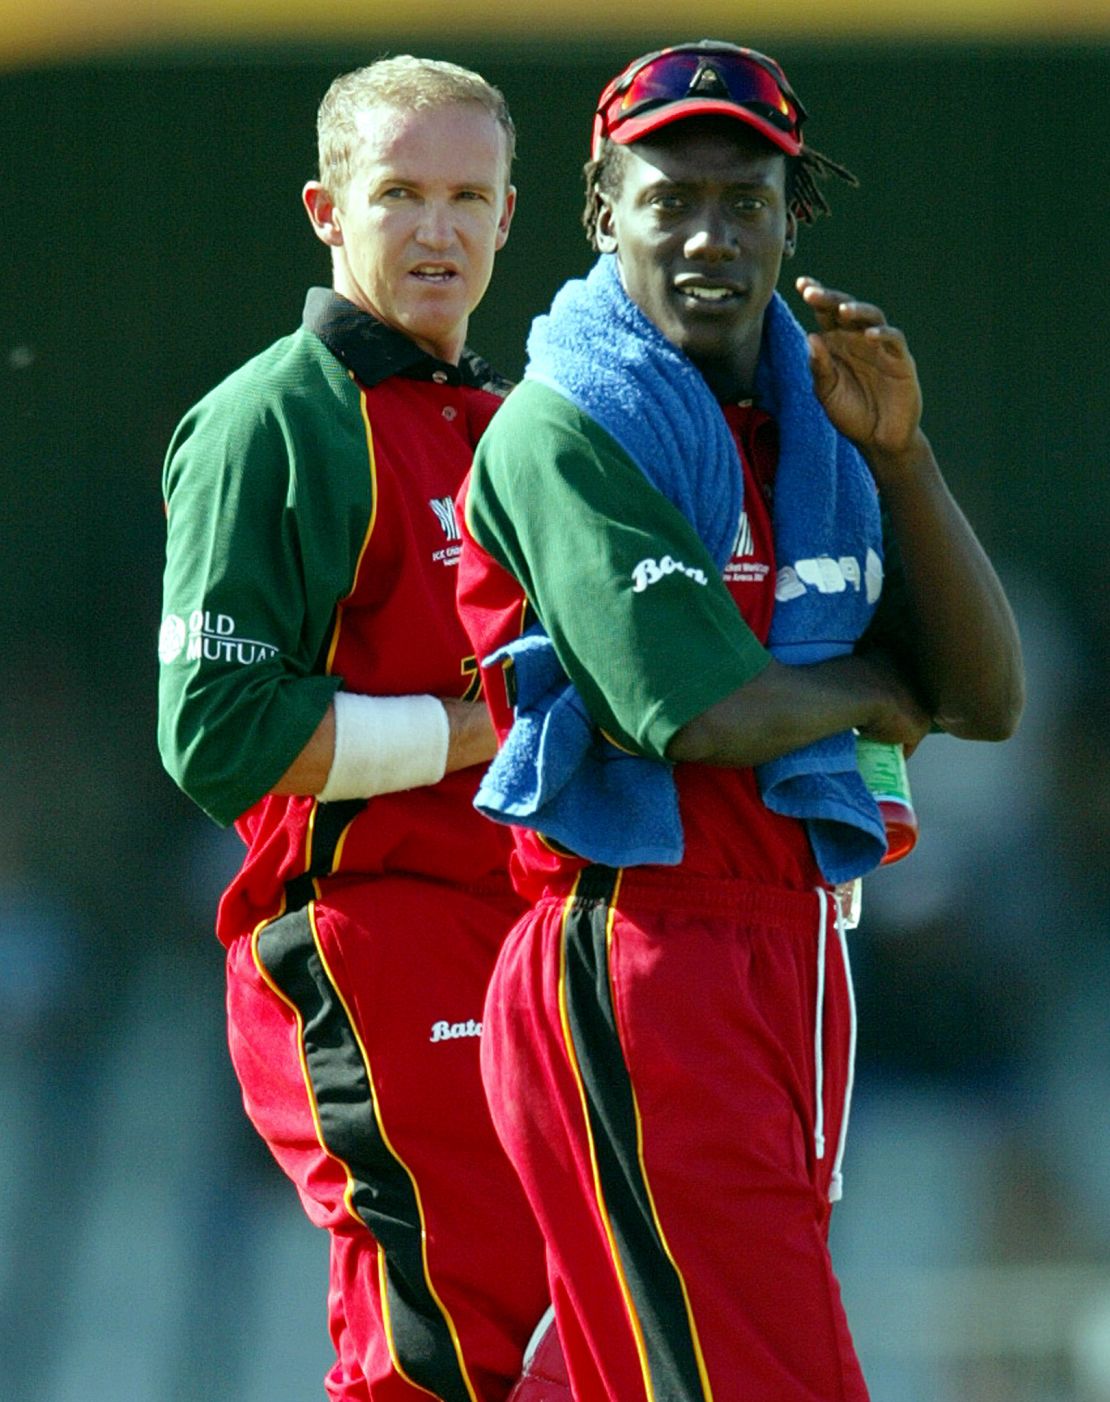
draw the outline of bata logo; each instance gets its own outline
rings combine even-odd
[[[158,651],[161,663],[168,665],[182,656],[189,662],[202,660],[244,665],[277,655],[276,646],[237,636],[235,621],[230,615],[195,609],[186,620],[180,616],[171,614],[164,619],[160,630]]]
[[[688,566],[668,555],[664,555],[660,560],[646,558],[638,563],[632,571],[633,591],[639,593],[663,579],[674,574],[681,574],[704,586],[708,582],[706,574],[700,568]]]
[[[449,1023],[445,1020],[436,1021],[432,1027],[430,1039],[433,1043],[462,1038],[480,1037],[482,1029],[482,1024],[472,1019],[464,1022]]]
[[[776,600],[787,601],[801,597],[811,588],[822,594],[841,593],[851,589],[858,593],[861,587],[865,589],[867,601],[873,604],[879,599],[882,590],[883,572],[882,562],[875,551],[869,548],[863,568],[855,556],[842,556],[836,559],[828,555],[796,561],[793,566],[785,566],[777,572],[775,594]]]

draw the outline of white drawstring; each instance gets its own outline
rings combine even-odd
[[[833,904],[848,997],[849,1017],[849,1042],[846,1084],[837,1149],[830,1180],[829,1202],[839,1201],[843,1191],[842,1165],[845,1151],[854,1077],[857,1030],[856,1008],[848,953],[846,933],[839,902],[829,893],[819,889],[819,918],[817,952],[817,986],[814,1035],[815,1070],[815,1107],[814,1138],[816,1159],[823,1159],[825,1151],[823,1082],[824,1078],[823,1036],[827,944],[828,903]]]
[[[829,1197],[830,1202],[840,1201],[843,1190],[843,1180],[842,1167],[846,1145],[849,1120],[853,1092],[857,1037],[857,1017],[853,983],[850,965],[846,930],[838,903],[836,909],[836,923],[841,952],[849,1006],[849,1044],[847,1074],[837,1151],[830,1182]]]
[[[827,899],[823,891],[819,891],[819,919],[817,953],[817,984],[814,1039],[815,1071],[815,1116],[814,1131],[815,1153],[818,1160],[823,1159],[825,1151],[823,1088],[824,1073],[823,1052],[823,1033],[826,953],[827,939]]]

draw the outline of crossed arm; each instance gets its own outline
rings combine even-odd
[[[751,765],[851,726],[872,737],[913,747],[934,723],[959,739],[1002,740],[1014,731],[1024,703],[1024,684],[1020,645],[1011,609],[990,561],[946,485],[921,425],[921,394],[916,369],[902,332],[888,325],[882,311],[803,276],[796,284],[818,327],[808,336],[815,389],[833,425],[856,443],[871,470],[893,526],[903,560],[912,630],[907,646],[916,663],[913,689],[892,659],[877,651],[798,669],[771,662],[761,674],[689,722],[671,739],[669,758],[732,765]]]
[[[446,767],[447,773],[492,759],[497,745],[485,704],[440,697],[448,719],[449,733]],[[305,746],[270,792],[280,795],[318,794],[324,788],[331,770],[335,751],[335,707],[332,703]]]
[[[915,366],[901,331],[889,326],[878,306],[857,302],[806,277],[797,284],[818,325],[809,338],[815,390],[835,426],[858,445],[874,476],[901,550],[912,632],[905,646],[915,662],[913,683],[890,655],[876,650],[807,667],[787,667],[773,660],[755,677],[683,726],[667,746],[669,759],[743,766],[759,763],[820,738],[853,727],[874,738],[913,747],[934,724],[960,739],[1001,740],[1013,732],[1021,713],[1024,689],[1020,645],[1011,610],[991,563],[945,483],[921,424],[921,394]],[[446,772],[490,760],[496,746],[484,705],[444,699],[450,728]],[[331,770],[335,740],[334,709],[330,707],[304,749],[272,790],[276,793],[318,793]]]

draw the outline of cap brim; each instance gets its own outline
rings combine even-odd
[[[608,139],[618,144],[625,145],[681,119],[697,116],[724,116],[740,121],[758,132],[787,155],[796,156],[802,151],[802,142],[792,134],[782,130],[750,110],[730,101],[710,98],[685,98],[661,105],[638,116],[628,118],[619,124],[616,130],[608,132]]]

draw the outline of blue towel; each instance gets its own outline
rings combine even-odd
[[[500,821],[537,828],[549,840],[605,865],[674,864],[682,858],[682,829],[671,765],[630,754],[608,741],[594,725],[576,688],[569,682],[547,634],[537,623],[518,639],[491,656],[489,662],[512,658],[516,706],[514,725],[481,783],[474,801],[479,810]]]
[[[533,322],[525,378],[546,383],[604,428],[694,527],[722,571],[732,553],[742,507],[742,474],[735,445],[720,408],[693,362],[662,335],[623,291],[613,255],[602,255],[585,280],[570,280],[555,297],[550,312]],[[756,386],[757,401],[777,419],[781,444],[775,491],[774,529],[778,572],[769,650],[784,663],[803,664],[849,653],[871,618],[881,585],[881,533],[876,492],[870,473],[852,445],[833,429],[813,392],[804,332],[777,293],[768,309]],[[586,858],[613,866],[680,862],[684,844],[671,764],[622,752],[597,732],[538,624],[488,660],[513,660],[517,693],[514,725],[480,786],[475,805],[493,819],[530,826]],[[805,821],[816,858],[825,878],[837,883],[872,870],[886,850],[882,819],[857,770],[852,733],[845,732],[756,768],[762,800],[773,810]]]
[[[549,313],[534,320],[528,340],[525,376],[554,388],[602,427],[617,441],[648,479],[692,523],[721,571],[732,555],[742,504],[742,473],[732,433],[703,376],[685,354],[666,338],[623,291],[614,255],[602,255],[585,280],[570,280],[557,293]]]
[[[807,665],[850,653],[872,617],[882,586],[881,528],[874,480],[853,444],[834,429],[813,390],[805,333],[777,294],[769,307],[755,384],[756,401],[779,422],[780,449],[775,481],[774,537],[777,564],[776,601],[767,644],[774,657],[785,664]],[[867,873],[877,865],[886,851],[885,829],[876,804],[859,775],[853,732],[833,735],[756,767],[756,776],[763,802],[775,812],[806,821],[816,861],[828,881],[842,882]]]

